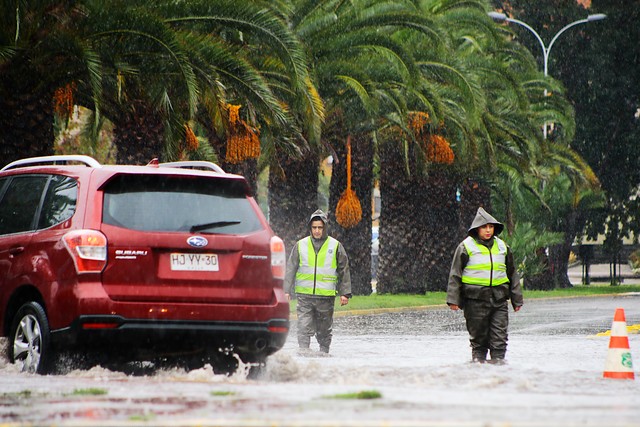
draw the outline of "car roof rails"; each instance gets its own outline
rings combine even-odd
[[[212,162],[206,161],[177,161],[175,162],[167,162],[158,164],[161,167],[171,167],[193,169],[201,169],[214,171],[223,174],[227,174],[221,167],[216,164]]]
[[[23,167],[50,164],[55,165],[64,164],[68,164],[72,162],[81,163],[88,167],[99,168],[103,166],[98,161],[91,157],[86,155],[53,155],[51,156],[46,156],[27,158],[14,161],[3,167],[1,171]]]

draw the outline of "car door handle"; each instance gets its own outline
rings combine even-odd
[[[10,256],[14,256],[19,254],[23,252],[25,248],[21,246],[17,246],[19,247],[14,247],[9,249],[9,252]]]

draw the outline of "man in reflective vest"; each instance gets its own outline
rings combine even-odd
[[[449,276],[446,304],[454,311],[463,308],[472,351],[472,361],[482,363],[487,362],[487,351],[491,355],[490,363],[503,364],[507,347],[508,309],[507,300],[511,300],[514,311],[519,311],[523,304],[523,295],[510,248],[497,236],[505,227],[480,206],[468,232],[468,237],[456,247]]]
[[[351,295],[351,284],[348,257],[343,247],[338,241],[327,234],[328,216],[322,210],[317,210],[311,216],[308,223],[310,230],[310,235],[298,241],[292,250],[288,260],[284,286],[286,295],[290,300],[293,289],[297,298],[297,337],[301,354],[310,353],[310,338],[315,335],[319,345],[320,352],[329,353],[332,337],[332,331],[335,297],[340,296],[340,305],[347,305]]]

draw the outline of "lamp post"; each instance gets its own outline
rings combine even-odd
[[[488,13],[491,18],[498,22],[505,22],[517,24],[529,30],[537,39],[541,47],[543,53],[544,75],[546,78],[548,75],[548,61],[551,50],[558,37],[567,30],[577,25],[602,20],[606,18],[606,14],[596,14],[588,15],[587,18],[575,21],[567,25],[558,31],[551,40],[548,46],[546,46],[540,35],[529,25],[526,23],[517,19],[511,18],[502,13],[493,11]],[[547,127],[545,123],[543,128],[544,138],[547,139]],[[548,94],[545,88],[545,96]]]

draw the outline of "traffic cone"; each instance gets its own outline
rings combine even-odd
[[[603,378],[628,379],[635,379],[634,374],[625,317],[624,309],[617,307],[614,317],[611,329],[611,334],[608,353]]]

